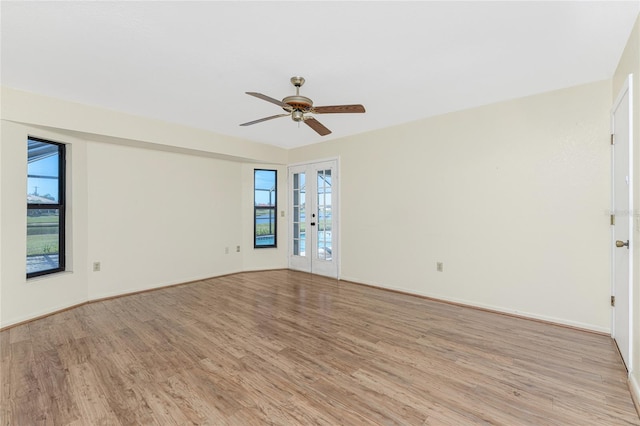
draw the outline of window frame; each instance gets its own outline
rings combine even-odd
[[[29,203],[27,200],[27,217],[30,210],[46,209],[49,210],[58,210],[58,267],[29,273],[26,274],[27,279],[55,273],[66,271],[66,172],[66,144],[31,136],[27,137],[27,148],[30,141],[41,142],[57,146],[58,150],[58,198],[57,203]],[[29,176],[27,171],[27,181]],[[27,257],[25,253],[25,262]]]
[[[254,170],[253,194],[254,198],[253,205],[253,222],[254,232],[253,241],[254,249],[271,248],[277,248],[277,198],[278,194],[277,175],[277,170],[273,169],[264,169],[258,168]],[[264,189],[256,189],[256,177],[258,172],[273,172],[274,176],[274,186],[272,190],[274,194],[273,207],[259,206],[256,201],[256,192],[260,190],[264,191]],[[257,226],[258,210],[269,210],[273,211],[273,235],[274,239],[273,244],[258,244]]]

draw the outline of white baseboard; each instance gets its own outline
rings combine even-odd
[[[612,329],[591,324],[537,314],[528,312],[524,312],[499,306],[485,304],[463,299],[453,298],[436,294],[425,293],[396,287],[385,286],[378,284],[364,282],[343,276],[339,279],[356,283],[408,294],[412,294],[420,297],[424,297],[440,301],[466,306],[472,308],[476,308],[530,319],[537,320],[589,331],[610,335]]]
[[[42,318],[93,302],[135,294],[184,284],[216,278],[223,276],[237,274],[245,271],[238,271],[234,270],[221,273],[213,276],[209,275],[189,277],[182,280],[177,280],[160,283],[138,288],[120,289],[114,292],[104,292],[91,294],[80,300],[70,301],[64,305],[60,305],[40,311],[33,312],[21,317],[12,318],[7,321],[0,322],[0,330],[7,329],[25,323]]]
[[[32,312],[27,315],[22,316],[10,319],[9,321],[5,321],[0,323],[0,330],[2,330],[35,320],[36,319],[43,318],[75,307],[84,305],[86,302],[85,298],[81,300],[71,301],[62,305],[58,305],[44,310]]]

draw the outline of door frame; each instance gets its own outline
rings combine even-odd
[[[291,227],[293,215],[291,194],[293,189],[293,183],[291,180],[291,169],[298,167],[311,167],[325,163],[335,163],[335,171],[332,182],[332,202],[335,206],[332,210],[332,242],[335,246],[332,255],[332,260],[335,265],[335,276],[331,275],[332,278],[340,279],[341,273],[341,264],[340,260],[341,256],[340,219],[340,206],[341,202],[340,195],[340,157],[331,157],[311,161],[292,163],[287,165],[287,208],[289,220],[287,226]],[[287,266],[291,269],[292,260],[293,246],[293,235],[290,228],[287,251]],[[309,272],[313,274],[313,261],[310,257],[310,268]],[[317,200],[313,200],[313,206],[315,206]],[[307,230],[312,228],[308,225],[307,219]],[[305,196],[309,199],[309,193]],[[312,179],[317,179],[314,175]],[[309,213],[312,211],[307,209]]]
[[[634,320],[633,301],[634,295],[633,291],[634,269],[634,235],[635,229],[634,225],[635,219],[633,189],[634,191],[633,144],[633,101],[632,97],[633,89],[632,74],[629,74],[624,83],[611,109],[610,117],[611,135],[615,142],[615,112],[627,94],[629,106],[629,121],[628,160],[629,176],[628,195],[629,199],[628,210],[617,216],[615,209],[615,144],[612,142],[611,169],[612,213],[616,220],[627,220],[629,229],[629,241],[628,254],[629,258],[628,283],[628,311],[629,315],[628,322],[628,338],[627,370],[629,374],[633,371],[633,361],[634,351],[633,346]],[[611,228],[611,294],[616,297],[616,273],[615,268],[616,248],[615,224]],[[611,310],[611,337],[615,339],[616,310],[614,305]]]

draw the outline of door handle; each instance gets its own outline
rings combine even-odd
[[[624,247],[626,246],[628,250],[629,246],[629,240],[625,241],[627,242],[620,241],[622,240],[617,240],[616,243],[616,247],[620,247],[618,248]]]

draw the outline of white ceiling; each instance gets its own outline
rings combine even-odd
[[[210,2],[123,1],[109,2],[1,2],[1,84],[9,87],[172,122],[283,147],[294,147],[382,128],[435,115],[590,82],[611,78],[640,9],[639,1],[531,2],[368,2],[306,2]],[[363,103],[367,114],[331,114],[315,116],[334,133],[323,137],[285,117],[247,127],[238,124],[283,112],[279,107],[243,93],[252,90],[278,99],[296,93],[288,78],[298,74],[307,79],[300,93],[313,99],[315,105]]]

